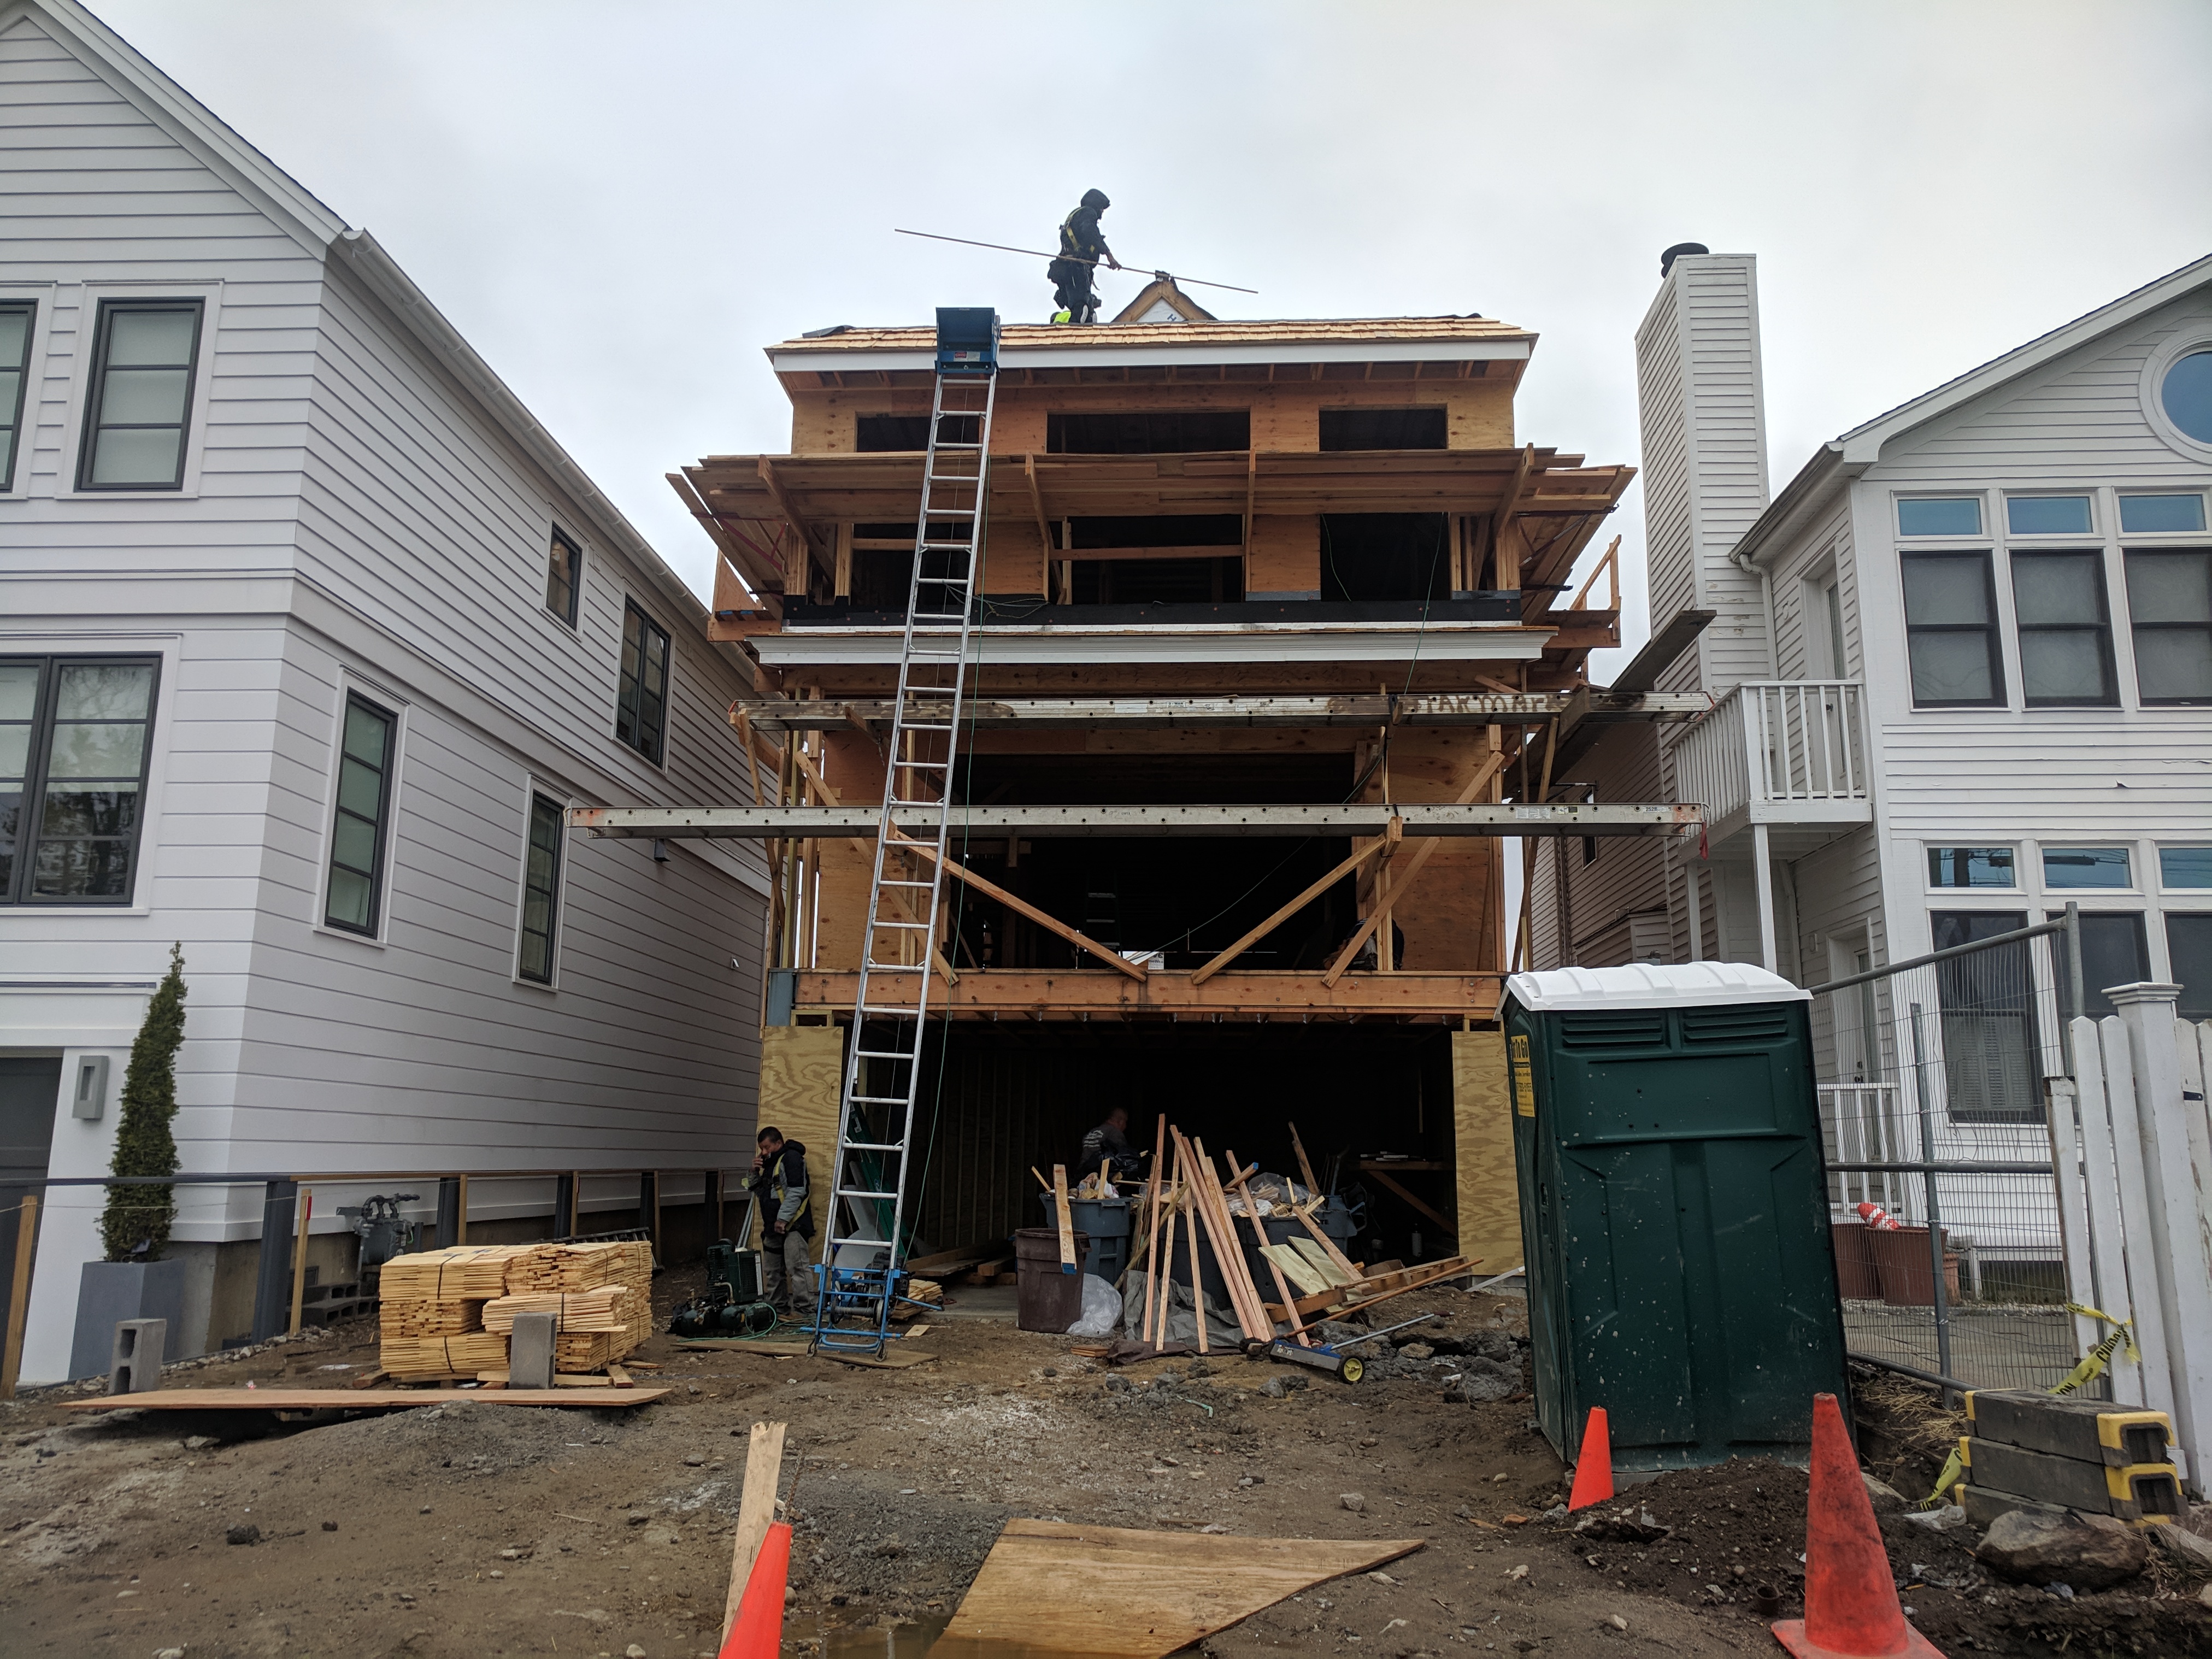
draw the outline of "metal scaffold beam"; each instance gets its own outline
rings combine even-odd
[[[954,838],[1032,837],[1380,836],[1397,820],[1403,837],[1692,835],[1703,825],[1703,808],[1693,804],[1358,803],[1352,805],[951,806],[948,815]],[[762,807],[580,808],[569,811],[569,824],[596,837],[757,839],[790,837],[874,837],[886,817],[907,835],[935,836],[941,809],[853,805],[836,806],[773,805]]]

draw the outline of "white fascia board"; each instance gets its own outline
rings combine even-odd
[[[2212,256],[2207,256],[1982,365],[1844,434],[1835,442],[1845,461],[1864,467],[1880,460],[1884,446],[1899,436],[1955,410],[1984,393],[2028,374],[2073,349],[2128,324],[2212,281]]]
[[[1031,629],[993,629],[970,637],[975,659],[991,664],[1079,665],[1089,664],[1401,661],[1417,656],[1431,660],[1527,662],[1540,660],[1550,630],[1530,630],[1509,623],[1425,630],[1393,624],[1206,626],[1182,629],[1054,627]],[[754,635],[748,642],[767,666],[895,665],[902,659],[902,630],[883,629],[797,629]]]
[[[1000,367],[1027,368],[1264,363],[1522,361],[1530,357],[1532,341],[1521,339],[1468,341],[1319,342],[1273,341],[1248,344],[1131,343],[1091,346],[1001,348]],[[934,349],[848,351],[769,349],[771,365],[777,373],[934,371]]]
[[[1840,490],[1867,471],[1866,464],[1846,461],[1841,443],[1831,441],[1819,448],[1748,529],[1733,550],[1756,563],[1764,556],[1787,551],[1792,545],[1792,536]]]
[[[19,0],[19,3],[0,3],[0,30],[21,15],[56,32],[93,68],[316,258],[346,228],[345,222],[76,0]]]

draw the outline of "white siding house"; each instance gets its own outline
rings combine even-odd
[[[1756,298],[1741,255],[1677,258],[1639,337],[1654,623],[1698,602],[1721,613],[1669,680],[1712,694],[1714,714],[1686,728],[1661,728],[1673,799],[1704,802],[1711,817],[1705,856],[1664,851],[1679,955],[1759,959],[1808,985],[1928,951],[1966,913],[2040,921],[2070,900],[2082,905],[2093,1012],[2096,987],[2144,978],[2181,983],[2184,1014],[2212,1018],[2212,258],[2188,266],[1847,433],[1821,448],[1779,495],[1716,555],[1690,529],[1706,503],[1747,497],[1741,414],[1757,393],[1716,401],[1699,391],[1698,331],[1753,344],[1732,355],[1756,372]],[[1609,734],[1577,773],[1601,791],[1641,765],[1633,732]],[[1577,938],[1605,933],[1597,890],[1568,859]],[[1712,583],[1723,564],[1760,587],[1759,605]],[[1712,478],[1698,465],[1716,428],[1733,441]],[[1556,877],[1540,862],[1534,908],[1559,908]],[[1577,959],[1540,926],[1538,965]]]
[[[438,1174],[544,1170],[544,1179],[477,1182],[469,1218],[543,1231],[554,1172],[624,1171],[582,1186],[582,1207],[636,1213],[640,1170],[664,1170],[663,1201],[698,1204],[703,1175],[750,1158],[765,883],[756,855],[732,843],[588,842],[560,825],[567,807],[745,799],[724,708],[750,684],[732,648],[706,640],[706,611],[368,234],[350,228],[70,0],[0,0],[0,1183],[105,1171],[127,1049],[174,940],[183,945],[190,999],[176,1133],[185,1170],[250,1175],[416,1171],[419,1180],[316,1188],[315,1259],[342,1273],[334,1207],[370,1190],[434,1193]],[[189,1267],[184,1353],[218,1346],[247,1328],[260,1186],[187,1188],[175,1237]],[[97,1259],[98,1187],[58,1186],[43,1215],[21,1368],[27,1382],[66,1374],[81,1263]],[[109,1060],[104,1101],[73,1103],[80,1058]]]

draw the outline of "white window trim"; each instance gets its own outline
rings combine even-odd
[[[517,867],[517,890],[510,979],[515,986],[533,993],[552,994],[561,988],[563,938],[568,911],[567,896],[570,849],[564,826],[555,873],[553,927],[549,948],[549,975],[545,981],[532,980],[521,972],[520,957],[526,899],[532,805],[535,797],[542,795],[559,804],[564,812],[580,804],[564,787],[534,775],[526,775],[523,784],[520,847]]]
[[[1889,492],[1888,538],[1901,550],[1989,546],[2000,533],[1992,517],[1992,492],[1984,488],[1936,489],[1893,489]],[[1972,498],[1978,502],[1983,528],[1974,532],[1907,535],[1902,529],[1899,505],[1906,501],[1954,501]]]
[[[153,913],[149,885],[159,841],[156,830],[163,812],[166,768],[179,684],[182,635],[175,631],[139,635],[113,633],[0,635],[0,655],[104,654],[159,656],[161,663],[155,691],[155,708],[148,741],[154,745],[148,762],[137,856],[134,864],[131,902],[126,905],[0,905],[0,922],[9,917],[145,917]]]
[[[2212,443],[2194,438],[2176,427],[2165,411],[2160,390],[2166,371],[2182,357],[2198,351],[2212,350],[2212,330],[2199,320],[2176,332],[2148,356],[2139,382],[2138,392],[2142,410],[2153,429],[2164,442],[2181,454],[2198,462],[2212,462]]]
[[[34,307],[32,337],[26,366],[25,394],[14,475],[10,486],[0,491],[0,505],[32,499],[35,459],[40,452],[40,440],[49,422],[46,418],[47,361],[59,287],[56,283],[0,282],[0,301],[31,301]]]
[[[326,748],[327,763],[325,792],[310,898],[309,922],[312,932],[354,945],[379,950],[388,947],[394,889],[392,877],[400,836],[401,788],[411,705],[409,699],[384,684],[342,668],[334,681],[335,697],[329,708],[331,733]],[[388,819],[378,877],[380,902],[375,933],[368,934],[331,926],[326,921],[331,861],[333,853],[346,705],[350,694],[357,694],[394,715],[393,744],[389,770]]]
[[[57,501],[112,502],[151,498],[163,502],[198,498],[213,369],[219,336],[223,286],[222,281],[108,279],[74,285],[77,301],[70,345],[70,388],[52,497]],[[76,484],[83,436],[83,417],[90,392],[90,368],[97,351],[94,333],[103,299],[199,299],[204,307],[185,442],[185,465],[180,487],[174,490],[80,490]]]

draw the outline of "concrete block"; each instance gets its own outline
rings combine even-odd
[[[169,1323],[165,1318],[124,1320],[114,1327],[112,1356],[106,1393],[110,1396],[158,1389]]]
[[[515,1389],[550,1389],[554,1385],[557,1316],[551,1312],[527,1312],[516,1315],[509,1345],[508,1387]]]

